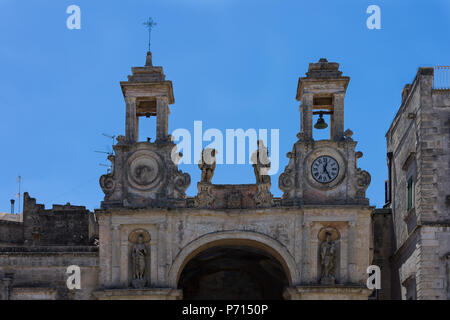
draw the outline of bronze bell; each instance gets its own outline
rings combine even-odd
[[[314,128],[319,129],[326,129],[328,126],[324,119],[323,118],[323,114],[321,111],[319,114],[319,120],[318,118],[316,125],[315,123]]]

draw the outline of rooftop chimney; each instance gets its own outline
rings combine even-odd
[[[14,214],[14,208],[15,200],[13,199],[10,200],[11,204],[11,214]]]

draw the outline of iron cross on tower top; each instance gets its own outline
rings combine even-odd
[[[154,27],[158,24],[157,23],[153,21],[153,20],[150,16],[147,21],[143,23],[146,28],[148,29],[149,35],[149,41],[148,45],[149,47],[148,51],[150,52],[151,36],[151,32],[153,28]]]

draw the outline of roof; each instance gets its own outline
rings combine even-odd
[[[21,214],[17,214],[1,213],[0,211],[0,221],[4,221],[19,222],[23,222],[23,215]]]

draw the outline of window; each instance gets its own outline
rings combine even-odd
[[[411,176],[408,180],[407,187],[407,209],[408,211],[412,209],[414,206],[414,184],[413,179]]]

